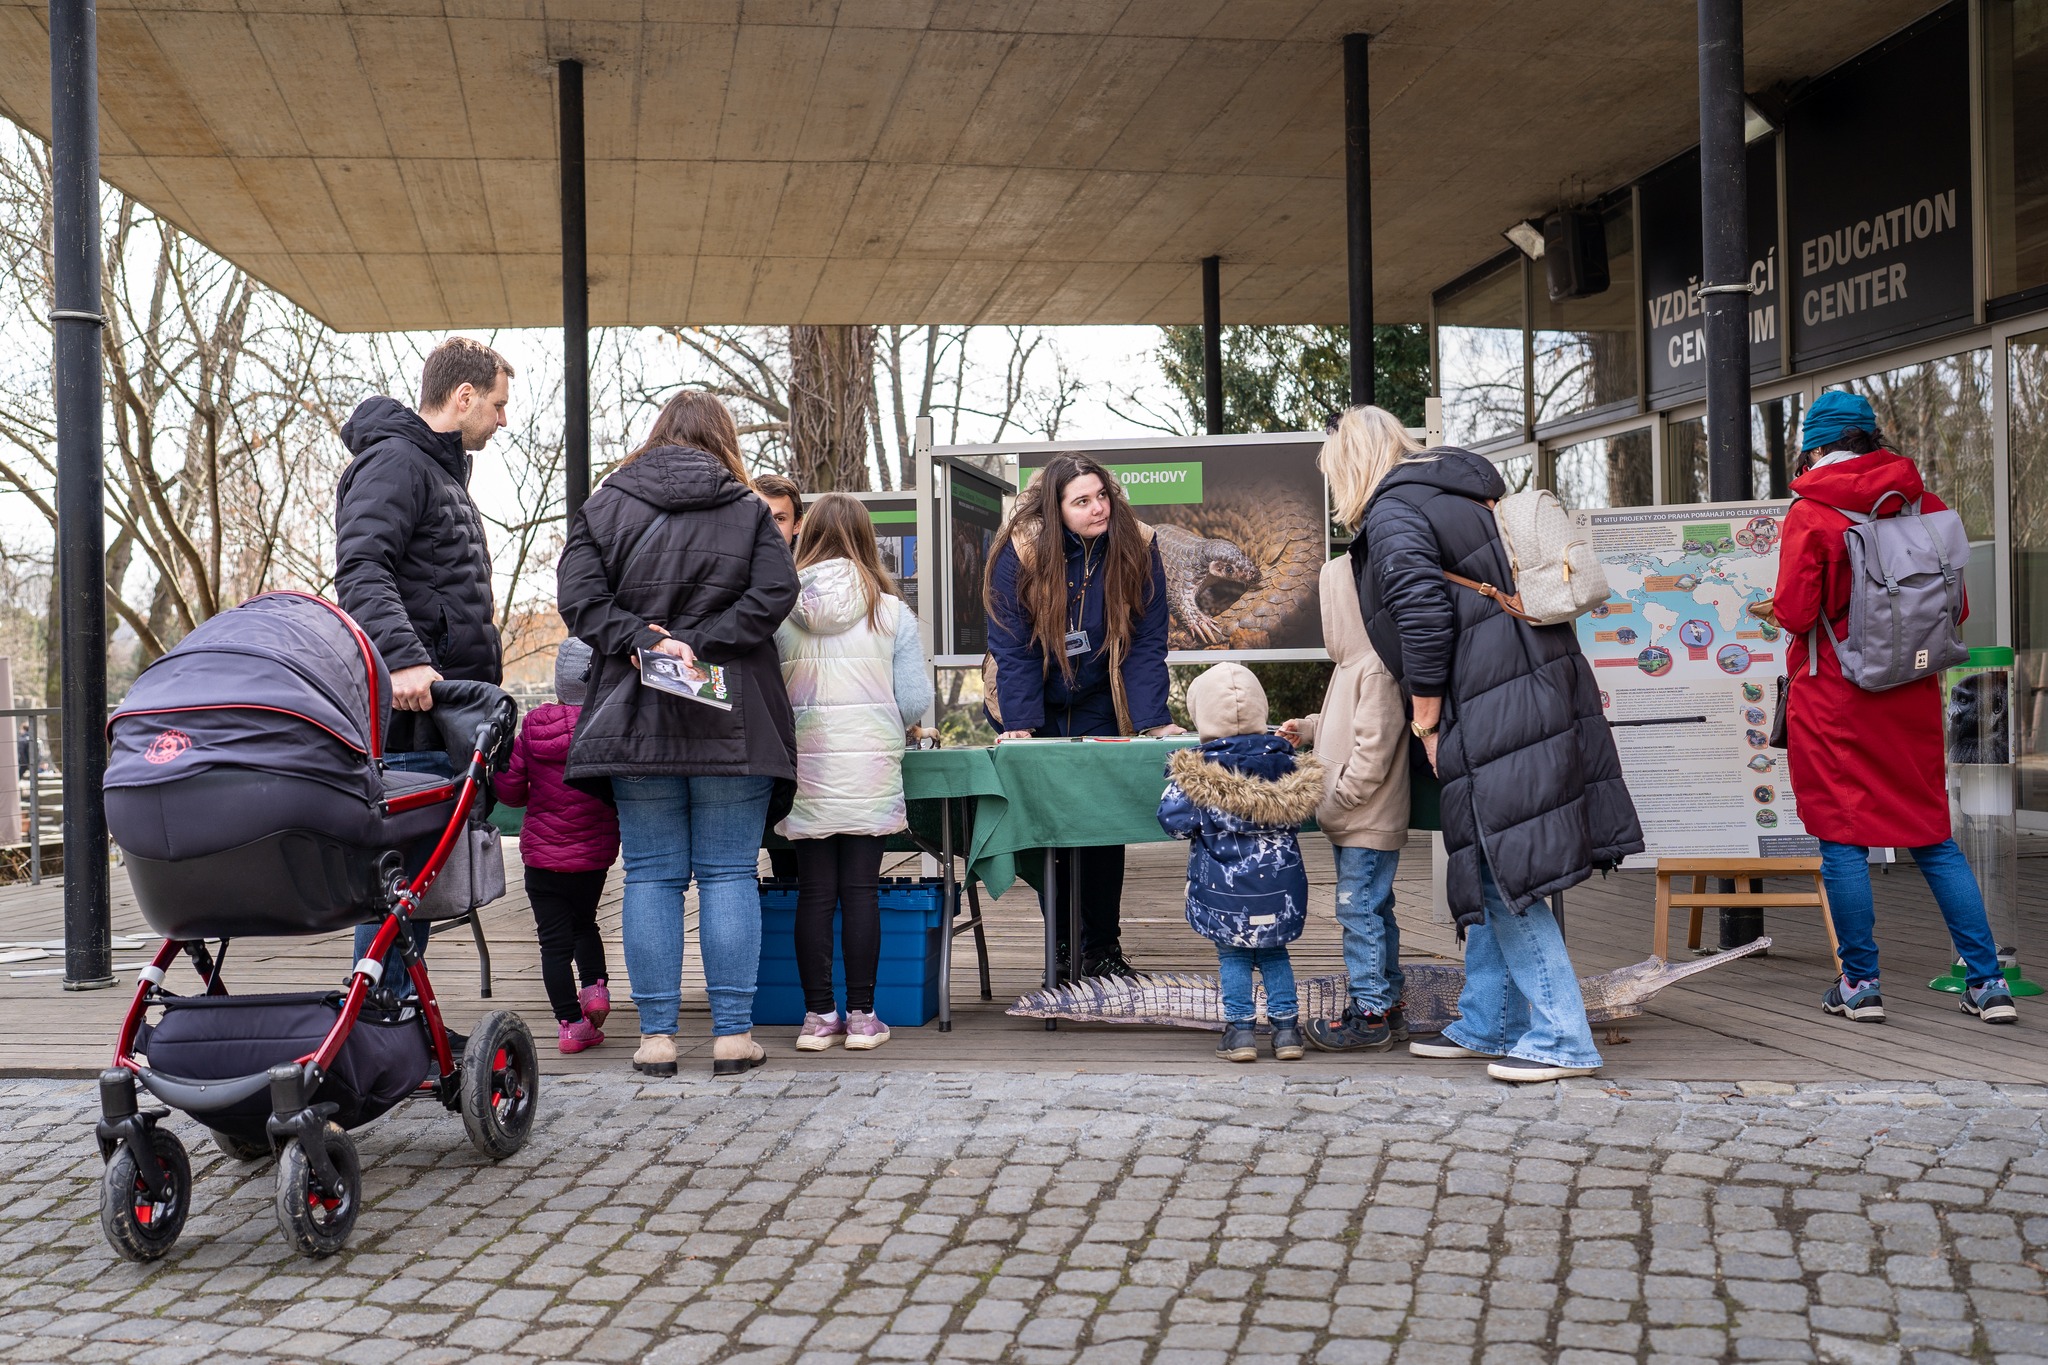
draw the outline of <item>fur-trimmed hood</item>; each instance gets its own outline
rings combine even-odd
[[[1323,768],[1310,754],[1297,757],[1293,770],[1273,780],[1234,771],[1207,758],[1199,747],[1175,751],[1168,761],[1168,775],[1195,805],[1222,812],[1256,825],[1298,827],[1313,814],[1323,795]]]

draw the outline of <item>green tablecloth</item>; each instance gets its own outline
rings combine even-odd
[[[994,747],[908,751],[902,769],[913,831],[936,846],[941,798],[955,798],[956,852],[967,857],[971,875],[999,897],[1020,875],[1019,855],[1047,848],[1089,847],[1166,841],[1170,838],[1156,821],[1168,753],[1197,742],[1192,738],[1157,740],[1008,743]],[[1415,828],[1438,828],[1437,780],[1422,767],[1413,783],[1411,822]],[[1029,858],[1021,870],[1034,882],[1042,864]]]
[[[1155,816],[1165,784],[1164,767],[1169,751],[1195,743],[1190,739],[1011,743],[992,748],[914,751],[905,754],[905,794],[914,805],[930,804],[912,824],[937,829],[936,798],[975,797],[973,822],[964,849],[973,876],[999,897],[1019,876],[1018,854],[1048,848],[1118,845],[1167,840]]]

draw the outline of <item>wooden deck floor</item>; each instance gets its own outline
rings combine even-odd
[[[1608,1077],[1711,1081],[1937,1080],[1947,1078],[2048,1083],[2048,1054],[2038,1045],[2048,1022],[2048,999],[2024,1002],[2018,1028],[1989,1028],[1959,1014],[1952,996],[1929,992],[1923,984],[1951,960],[1940,918],[1918,874],[1903,866],[1875,877],[1890,1022],[1881,1028],[1825,1018],[1816,1006],[1832,970],[1818,920],[1795,912],[1769,912],[1772,951],[1685,980],[1654,998],[1645,1017],[1620,1026],[1624,1044],[1602,1039]],[[1038,980],[1043,942],[1035,902],[1022,885],[1000,900],[986,900],[995,1000],[981,1001],[969,936],[957,940],[953,1031],[898,1027],[889,1045],[868,1055],[799,1056],[790,1046],[793,1029],[762,1029],[773,1065],[907,1070],[1198,1071],[1227,1068],[1210,1056],[1211,1035],[1176,1029],[1062,1024],[1056,1033],[1002,1010]],[[116,990],[66,994],[55,972],[62,956],[0,965],[0,1075],[92,1075],[105,1064],[140,965],[155,947],[117,869],[113,928],[132,942],[114,953],[122,985]],[[615,870],[602,913],[617,990],[609,1044],[577,1057],[556,1056],[528,912],[515,872],[512,895],[484,911],[496,982],[494,1000],[480,1000],[476,953],[465,929],[437,939],[429,961],[451,1024],[462,1029],[489,1008],[517,1009],[539,1034],[545,1070],[565,1073],[626,1065],[636,1031],[618,939],[620,874]],[[1185,850],[1172,844],[1133,847],[1125,900],[1126,954],[1141,967],[1214,972],[1213,952],[1180,919]],[[1607,970],[1648,957],[1651,887],[1648,873],[1621,873],[1576,889],[1567,899],[1568,940],[1581,974]],[[313,939],[236,941],[226,978],[237,992],[314,989],[339,981],[349,958],[346,934]],[[1304,840],[1312,878],[1311,923],[1293,952],[1298,975],[1342,972],[1329,848],[1313,836]],[[1450,930],[1428,923],[1428,845],[1419,839],[1406,854],[1397,888],[1405,958],[1456,957]],[[61,886],[0,888],[0,944],[52,944],[61,937]],[[2022,939],[2038,976],[2048,975],[2048,840],[2028,840],[2022,862]],[[692,915],[682,1030],[690,1064],[708,1070],[709,1030]],[[1311,1053],[1304,1069],[1467,1074],[1471,1063],[1426,1062],[1397,1053],[1337,1057]],[[1674,925],[1673,948],[1682,952],[1682,923]]]

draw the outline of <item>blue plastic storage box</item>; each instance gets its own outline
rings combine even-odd
[[[924,1025],[937,1017],[940,985],[939,966],[944,909],[944,884],[936,880],[885,878],[880,887],[881,936],[877,971],[875,1013],[892,1028]],[[806,1012],[795,956],[794,936],[797,896],[794,882],[765,880],[761,884],[762,944],[753,1018],[757,1025],[801,1025]],[[844,971],[835,917],[834,998],[842,1013],[846,1006]]]

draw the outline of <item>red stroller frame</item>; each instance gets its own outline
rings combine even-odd
[[[399,852],[388,849],[375,861],[385,912],[369,951],[353,965],[335,1019],[317,1046],[294,1059],[239,1077],[199,1080],[168,1074],[137,1057],[146,1013],[154,1004],[196,1004],[227,996],[220,977],[228,940],[215,957],[201,938],[165,938],[144,970],[118,1036],[112,1067],[101,1073],[97,1141],[106,1166],[102,1191],[101,1224],[113,1249],[132,1261],[154,1260],[173,1246],[191,1209],[191,1164],[178,1137],[161,1123],[174,1107],[209,1125],[224,1152],[242,1161],[278,1156],[276,1212],[287,1234],[302,1253],[327,1256],[346,1244],[361,1204],[361,1170],[354,1143],[335,1117],[342,1104],[317,1098],[370,1005],[377,1007],[384,1029],[419,1027],[425,1035],[432,1073],[404,1098],[428,1094],[462,1116],[470,1142],[494,1161],[518,1151],[531,1131],[538,1099],[537,1057],[531,1033],[515,1013],[499,1010],[486,1016],[467,1040],[448,1032],[426,969],[405,930],[466,834],[494,756],[509,743],[515,708],[497,689],[485,689],[496,701],[475,733],[467,766],[454,781],[421,789],[415,780],[380,804],[388,816],[454,802],[448,821],[418,873],[407,879]],[[395,994],[381,985],[385,955],[395,950],[417,994],[417,1010],[409,1020]],[[205,986],[201,998],[180,997],[162,990],[167,972],[181,955],[189,955]],[[463,689],[480,690],[480,684],[434,684],[437,706]],[[256,1141],[251,1113],[267,1092],[269,1114]],[[243,997],[254,1010],[270,1001],[320,999],[316,997]],[[138,1086],[170,1107],[141,1107]]]

